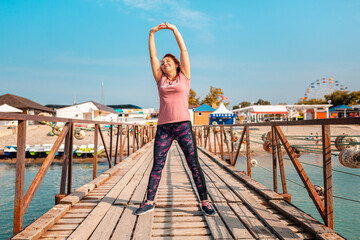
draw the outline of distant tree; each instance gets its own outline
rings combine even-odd
[[[189,105],[200,105],[200,97],[197,97],[197,96],[196,92],[192,89],[190,89],[189,98]]]
[[[261,99],[260,99],[255,103],[258,105],[270,105],[272,104],[268,101]]]
[[[285,102],[279,102],[278,105],[289,105]]]
[[[350,95],[350,99],[349,104],[350,106],[360,104],[360,91],[355,91],[353,92],[352,92],[348,95]]]
[[[238,107],[241,106],[241,108],[247,107],[251,105],[251,103],[247,101],[243,101],[241,102],[237,105],[235,105],[233,106],[233,110],[240,108]]]
[[[329,95],[325,95],[326,103],[329,100],[331,100],[331,104],[334,106],[343,105],[343,104],[348,105],[350,102],[350,96],[347,91],[342,91],[338,90]]]
[[[210,90],[208,94],[206,96],[201,102],[202,104],[205,103],[211,106],[214,102],[218,107],[220,103],[223,102],[226,107],[229,103],[225,103],[221,98],[222,95],[224,94],[221,88],[216,88],[212,86],[210,86]]]
[[[303,99],[297,102],[296,104],[303,105],[301,104],[307,105],[322,104],[327,104],[327,101],[323,99],[319,99],[313,98],[312,99],[308,99],[308,100]]]

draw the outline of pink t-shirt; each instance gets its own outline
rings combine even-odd
[[[188,103],[190,87],[190,80],[180,71],[179,75],[173,82],[169,81],[165,75],[162,75],[160,79],[157,83],[160,100],[160,107],[159,112],[158,125],[162,125],[162,124],[179,122],[184,121],[190,121],[190,115],[188,109]]]

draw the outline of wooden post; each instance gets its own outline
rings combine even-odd
[[[59,194],[65,196],[66,182],[68,166],[69,157],[70,139],[70,130],[66,135],[65,139],[65,143],[63,159],[62,171],[60,185],[60,190]],[[54,204],[58,204],[57,198],[55,201],[56,203]],[[61,196],[60,198],[58,200],[60,200]]]
[[[204,129],[208,130],[207,132],[206,130],[206,134],[204,131],[204,139],[205,137],[204,142],[204,147],[206,150],[208,138],[209,137],[209,130],[210,131],[209,128],[211,127],[208,126]]]
[[[35,177],[27,191],[24,197],[23,204],[22,209],[23,207],[23,213],[25,213],[29,205],[41,183],[46,174],[46,173],[50,166],[57,153],[60,146],[69,130],[70,130],[70,126],[68,122],[63,128],[62,132],[60,133],[52,147],[49,154],[47,156],[37,173]]]
[[[284,166],[283,160],[281,147],[279,137],[276,133],[275,129],[273,129],[275,133],[275,137],[278,157],[279,162],[279,166],[281,178],[283,194],[288,195],[286,181]],[[291,198],[290,195],[289,195],[286,200],[290,202],[291,202]]]
[[[314,187],[306,173],[287,140],[280,127],[276,126],[274,126],[277,133],[286,151],[303,183],[308,192],[309,195],[317,209],[324,221],[325,223],[325,209],[324,205],[321,200]]]
[[[133,129],[132,133],[133,139],[133,146],[132,144],[133,148],[133,153],[136,151],[135,146],[135,141],[136,133],[136,129],[135,125],[132,125],[132,129]]]
[[[245,126],[243,129],[243,130],[240,140],[237,150],[235,157],[234,165],[232,166],[235,166],[237,160],[241,147],[245,134],[246,130]]]
[[[113,167],[112,166],[112,162],[108,152],[108,149],[107,149],[105,140],[100,126],[98,127],[98,131],[100,135],[105,151],[109,165],[109,168]]]
[[[98,148],[98,136],[99,130],[98,132],[99,126],[99,124],[95,124],[94,137],[94,151],[93,168],[93,178],[94,180],[97,176],[97,158],[98,154],[97,156]]]
[[[277,162],[275,142],[275,133],[273,125],[271,128],[271,141],[272,151],[273,175],[273,186],[274,192],[278,193],[277,173]]]
[[[13,231],[14,235],[22,230],[23,222],[23,217],[24,213],[23,211],[24,191],[24,182],[25,160],[26,138],[26,120],[19,120],[17,130],[17,153],[16,170],[15,185],[14,208],[14,214]]]
[[[110,143],[109,158],[110,162],[112,162],[112,146],[113,138],[112,140],[113,136],[113,124],[111,124],[110,127]]]
[[[131,155],[130,154],[130,127],[128,124],[127,139],[127,156]]]
[[[70,194],[72,191],[72,175],[73,157],[73,148],[74,130],[74,123],[70,123],[70,128],[69,133],[70,137],[69,146],[69,150],[68,173],[68,179],[67,194]]]
[[[217,139],[217,134],[214,130],[214,154],[217,155],[217,150],[216,143],[217,145],[216,137]]]
[[[250,139],[249,130],[249,126],[247,126],[245,127],[246,135],[246,149],[247,165],[247,175],[251,177],[251,167],[250,163],[251,159],[250,146]]]
[[[331,144],[330,125],[322,125],[322,129],[323,159],[323,169],[324,187],[325,197],[324,201],[325,205],[325,217],[324,221],[326,226],[331,227],[329,228],[334,229],[333,208],[333,200],[332,177],[332,171],[331,148]]]
[[[224,155],[223,142],[223,138],[222,131],[223,133],[223,128],[221,125],[220,130],[220,147],[221,157],[223,161],[224,159]]]
[[[225,129],[223,129],[224,139],[227,149],[230,160],[230,164],[233,165],[233,160],[232,151],[230,151],[229,142],[229,140],[227,138]]]
[[[211,129],[212,128],[208,127],[208,137],[207,135],[209,146],[209,150],[211,153]],[[204,144],[206,145],[206,143]],[[204,147],[206,148],[206,146]]]
[[[116,125],[117,132],[116,137],[116,142],[115,153],[114,158],[115,156],[114,165],[118,164],[117,163],[118,150],[119,140],[119,125]]]
[[[233,158],[234,145],[233,142],[233,128],[234,127],[230,126],[230,135],[231,149],[231,154]]]
[[[123,150],[124,143],[122,141],[122,134],[123,136],[122,131],[122,126],[120,123],[118,131],[120,131],[120,140],[119,138],[120,144],[120,148],[119,161],[122,162]]]
[[[136,125],[135,128],[136,131],[135,132],[136,148],[137,151],[139,148],[139,134],[138,134],[139,132],[138,128],[140,127]]]

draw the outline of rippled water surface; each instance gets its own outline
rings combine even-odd
[[[59,193],[62,166],[58,164],[52,164],[35,195],[24,217],[23,222],[24,227],[28,225],[54,206],[55,195]],[[15,165],[13,164],[0,163],[0,223],[0,239],[7,239],[12,236],[13,222],[14,192],[15,178]],[[72,187],[75,189],[91,181],[92,179],[92,164],[81,163],[81,164],[74,163],[73,168],[73,174]],[[27,190],[37,173],[41,165],[39,164],[27,164],[25,171],[25,188],[24,193]],[[98,175],[107,170],[108,166],[107,162],[99,162],[98,167]]]

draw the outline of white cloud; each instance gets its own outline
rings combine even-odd
[[[191,9],[189,7],[188,1],[184,0],[175,1],[171,0],[106,0],[104,1],[115,3],[121,3],[127,7],[133,9],[142,10],[142,12],[137,12],[136,15],[141,18],[147,21],[152,22],[160,23],[165,20],[169,22],[180,26],[198,30],[208,25],[211,19],[204,13],[200,11]],[[125,9],[119,8],[123,11]]]

